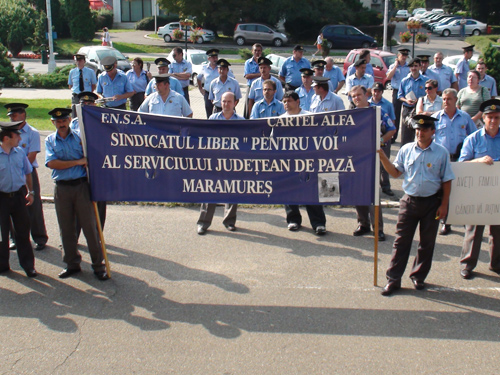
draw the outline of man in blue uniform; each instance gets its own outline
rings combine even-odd
[[[262,56],[259,60],[259,69],[261,76],[253,81],[250,91],[248,95],[248,108],[251,114],[253,105],[260,100],[264,99],[263,86],[263,82],[267,80],[271,80],[275,82],[276,86],[275,97],[278,101],[281,101],[283,97],[283,88],[280,80],[270,74],[271,70],[272,61]]]
[[[443,219],[447,214],[451,183],[454,178],[447,149],[433,142],[436,119],[425,115],[418,115],[413,117],[413,126],[416,130],[416,142],[412,142],[402,146],[392,164],[382,150],[378,151],[383,166],[393,178],[404,177],[403,188],[405,195],[401,198],[396,233],[390,265],[386,273],[388,282],[382,291],[382,295],[389,296],[401,287],[401,280],[408,262],[415,231],[419,226],[420,241],[410,277],[415,288],[419,290],[426,288],[424,282],[431,268],[432,260],[439,223],[439,219]]]
[[[149,113],[180,117],[193,117],[193,112],[190,107],[184,96],[170,89],[169,79],[171,74],[162,74],[154,76],[156,83],[156,88],[157,92],[151,95],[149,95],[139,108],[138,112],[145,113]]]
[[[68,85],[72,93],[72,104],[77,104],[79,103],[77,95],[81,92],[87,91],[91,92],[95,91],[97,83],[96,73],[92,69],[85,67],[85,62],[86,56],[82,54],[75,54],[74,59],[76,63],[76,67],[70,70],[68,78]],[[73,109],[73,115],[75,115],[74,108]]]
[[[491,99],[481,103],[480,110],[483,114],[484,127],[466,138],[464,142],[459,160],[461,162],[471,162],[484,163],[488,165],[492,165],[500,160],[500,135],[499,131],[500,123],[500,100],[496,99]],[[461,276],[465,279],[470,279],[473,275],[473,271],[477,264],[480,252],[485,225],[467,225],[466,228],[460,262],[461,268]],[[489,269],[500,275],[500,225],[490,225],[490,239],[489,244],[490,260]]]
[[[167,74],[170,63],[169,59],[163,58],[158,58],[154,61],[156,66],[157,64],[158,74]],[[169,80],[170,84],[170,89],[184,96],[184,92],[180,83],[179,80],[171,76]],[[156,81],[153,77],[149,82],[145,92],[146,97],[156,92]]]
[[[410,72],[410,70],[406,62],[409,54],[409,49],[403,47],[398,49],[398,54],[395,62],[389,66],[388,71],[387,69],[386,77],[391,80],[391,86],[393,91],[392,96],[392,101],[396,117],[395,125],[396,129],[396,133],[393,137],[392,144],[396,141],[401,124],[401,118],[402,102],[398,98],[398,94],[400,86],[402,79],[406,77]]]
[[[368,97],[372,96],[371,89],[374,83],[374,77],[371,75],[366,73],[366,67],[367,65],[365,60],[361,59],[354,63],[355,69],[355,73],[351,75],[346,77],[346,92],[347,90],[349,100],[352,102],[352,100],[349,94],[353,87],[359,85],[365,87],[367,91]]]
[[[468,72],[470,71],[469,62],[473,54],[474,45],[470,45],[465,47],[462,47],[463,51],[463,56],[457,63],[455,70],[455,75],[457,79],[458,83],[458,90],[467,87],[467,80]]]
[[[326,65],[322,76],[329,78],[334,88],[334,93],[338,94],[345,83],[345,78],[343,74],[341,69],[335,65],[332,57],[328,57],[325,59]]]
[[[38,131],[27,123],[26,118],[26,109],[29,105],[22,103],[11,103],[4,105],[8,112],[7,114],[12,122],[22,121],[18,127],[21,137],[21,141],[19,145],[25,153],[33,168],[33,170],[31,174],[34,194],[34,203],[28,206],[28,211],[30,218],[30,226],[31,236],[36,245],[35,250],[39,251],[44,249],[48,239],[44,218],[40,190],[40,184],[37,171],[38,165],[36,158],[41,149],[40,146],[40,135]],[[13,240],[15,236],[13,232]]]
[[[417,58],[421,59],[420,60],[420,71],[421,75],[425,76],[429,79],[436,80],[439,84],[440,80],[439,74],[438,74],[433,71],[429,69],[430,59],[431,55],[423,54],[421,55],[417,55]],[[442,92],[437,91],[437,95],[441,96]]]
[[[213,80],[219,76],[217,64],[218,58],[219,50],[214,48],[207,51],[206,53],[208,57],[208,62],[203,64],[201,71],[198,75],[197,78],[198,89],[204,98],[206,114],[207,120],[213,112],[213,104],[209,97],[209,91],[210,85]]]
[[[253,106],[250,118],[254,119],[270,117],[274,117],[282,115],[285,111],[283,103],[276,98],[276,84],[273,80],[269,79],[263,82],[262,87],[264,98],[260,100]]]
[[[299,95],[300,101],[300,107],[304,110],[309,111],[313,96],[316,94],[312,86],[314,72],[308,68],[304,68],[300,70],[301,73],[302,85],[294,91]]]
[[[477,64],[475,70],[479,71],[480,77],[479,84],[484,87],[485,87],[489,90],[491,98],[492,97],[494,97],[498,95],[497,90],[497,84],[495,78],[485,73],[488,71],[484,61],[483,60],[479,60]]]
[[[131,97],[135,94],[132,85],[126,76],[122,71],[117,69],[117,61],[115,57],[111,56],[107,56],[102,61],[105,72],[101,73],[98,78],[97,89],[97,93],[102,95],[103,97],[113,99],[106,103],[106,107],[126,110],[126,105],[127,99]]]
[[[329,90],[328,83],[329,79],[325,77],[313,77],[313,81],[312,85],[316,94],[313,96],[310,108],[310,112],[316,113],[323,112],[327,112],[345,109],[344,103],[340,97]]]
[[[214,113],[222,111],[221,103],[222,95],[226,92],[230,92],[234,93],[235,99],[235,106],[237,105],[242,96],[238,81],[228,75],[230,64],[227,60],[223,59],[219,59],[217,62],[219,76],[211,82],[209,93],[209,99],[212,100],[214,107]]]
[[[427,69],[435,73],[436,73],[439,78],[438,83],[439,81],[438,90],[438,94],[441,94],[444,90],[448,88],[452,88],[458,91],[458,84],[452,68],[448,66],[443,64],[443,60],[444,56],[442,52],[437,52],[434,56],[434,64]]]
[[[50,135],[45,139],[46,151],[45,165],[52,170],[52,178],[55,182],[54,200],[64,254],[63,259],[67,266],[63,271],[59,273],[59,278],[67,278],[81,271],[80,263],[82,259],[77,247],[76,218],[80,222],[86,239],[92,263],[92,267],[97,278],[103,281],[108,279],[103,260],[103,254],[99,243],[95,216],[90,197],[90,190],[86,170],[87,160],[83,153],[82,142],[78,133],[70,129],[69,124],[71,119],[70,115],[71,111],[65,108],[56,108],[49,112],[52,122],[58,130]]]
[[[189,82],[191,77],[192,71],[192,64],[183,58],[183,50],[179,47],[175,47],[174,50],[173,57],[175,61],[170,64],[168,73],[172,74],[173,77],[179,80],[183,89],[185,99],[187,100],[188,104],[190,103],[189,92]]]
[[[222,110],[211,115],[209,120],[245,120],[245,118],[236,114],[235,110],[236,102],[234,92],[225,92],[222,96],[221,102]],[[197,233],[200,235],[204,235],[211,224],[217,204],[213,203],[203,203],[200,208],[200,215],[197,224]],[[231,231],[235,231],[236,229],[235,225],[237,216],[237,204],[225,204],[224,216],[223,223],[227,230]]]
[[[296,45],[293,50],[292,56],[286,59],[283,64],[279,73],[279,78],[285,82],[285,91],[297,89],[301,84],[301,76],[300,69],[305,68],[311,68],[309,61],[303,57],[304,49],[302,45]]]
[[[5,273],[10,271],[9,259],[10,255],[9,248],[9,229],[11,220],[16,234],[16,240],[19,262],[28,277],[36,277],[37,273],[35,269],[33,249],[29,240],[30,230],[30,220],[27,207],[34,202],[34,194],[31,177],[32,167],[24,151],[18,146],[21,139],[18,127],[21,122],[0,122],[0,169],[3,173],[0,173],[0,228],[1,232],[0,253],[0,273]]]
[[[254,81],[261,76],[258,63],[259,58],[262,56],[263,46],[259,43],[255,43],[252,48],[252,57],[245,62],[244,67],[244,77],[247,81],[247,87],[245,96],[244,117],[248,119],[250,115],[251,109],[248,108],[248,98],[250,89],[253,82]]]
[[[365,73],[370,75],[374,77],[374,72],[372,64],[370,63],[371,59],[371,54],[370,50],[365,49],[360,52],[358,60],[365,60],[366,62],[366,69]],[[355,73],[355,64],[351,64],[348,68],[346,73],[346,77],[347,77]]]

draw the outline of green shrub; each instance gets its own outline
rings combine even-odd
[[[104,29],[102,28],[106,27],[110,28],[113,23],[113,12],[110,10],[101,9],[99,10],[92,10],[92,16],[94,23],[94,31],[98,31]]]
[[[487,74],[491,76],[496,80],[497,84],[497,92],[498,90],[498,86],[500,82],[500,67],[498,63],[500,60],[500,50],[492,46],[488,46],[484,51],[482,56],[487,68]]]
[[[68,15],[72,15],[69,19],[69,25],[71,36],[74,39],[78,41],[85,42],[91,41],[94,37],[95,33],[94,26],[88,0],[66,0],[66,12]]]
[[[243,49],[239,49],[238,52],[242,59],[246,60],[250,59],[253,55],[251,50],[249,48],[245,48]],[[266,56],[269,54],[273,53],[274,52],[270,49],[272,48],[267,48],[263,50],[262,55],[262,56]]]
[[[22,70],[22,63],[15,70],[10,60],[7,56],[8,51],[4,46],[0,44],[0,87],[12,87],[20,82],[20,74],[19,74]]]
[[[66,66],[56,68],[53,73],[45,74],[40,74],[28,75],[26,78],[26,82],[29,87],[35,88],[54,89],[67,88],[67,85],[69,72],[75,65],[64,65]]]
[[[154,17],[147,17],[135,23],[135,29],[138,30],[155,31],[156,33],[156,30],[154,30],[155,22]],[[179,21],[179,16],[177,15],[170,15],[166,16],[158,16],[157,19],[157,26],[160,27],[164,26],[166,24]]]

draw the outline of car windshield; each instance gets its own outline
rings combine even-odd
[[[192,54],[191,57],[191,61],[193,65],[200,65],[204,62],[208,61],[207,55],[203,53],[204,54],[200,53],[196,54]]]
[[[117,50],[101,50],[97,51],[97,53],[98,56],[100,61],[105,57],[109,56],[113,56],[114,57],[118,60],[126,60],[126,58],[122,53]]]
[[[386,66],[388,67],[394,63],[396,59],[396,55],[392,55],[383,57],[382,58]]]

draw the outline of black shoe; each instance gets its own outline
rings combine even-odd
[[[386,239],[385,235],[383,231],[379,231],[378,240],[379,242],[383,242],[387,240]]]
[[[94,273],[98,280],[103,281],[105,281],[109,279],[109,278],[106,271],[96,271]]]
[[[236,231],[236,229],[235,225],[226,225],[227,230],[231,231],[233,231],[231,232]]]
[[[61,272],[59,273],[58,277],[61,278],[67,278],[77,273],[81,272],[81,268],[77,268],[73,269],[65,269]]]
[[[413,284],[415,288],[415,289],[420,290],[424,289],[425,287],[425,283],[422,281],[414,279],[412,279]]]
[[[16,250],[17,248],[16,243],[11,239],[9,242],[9,250]]]
[[[439,235],[448,235],[451,231],[451,225],[445,224],[443,224],[440,231],[439,230]]]
[[[38,275],[35,269],[29,269],[31,270],[26,270],[25,272],[27,276],[28,277],[33,278],[38,276]]]
[[[38,251],[40,251],[44,249],[45,249],[46,245],[44,244],[38,244],[35,246],[35,250]]]
[[[361,236],[366,234],[371,233],[371,231],[369,227],[364,227],[360,225],[358,225],[357,229],[353,232],[353,236]]]
[[[385,188],[387,189],[382,189],[382,192],[387,195],[389,196],[393,196],[396,194],[389,188]]]
[[[467,269],[462,269],[460,272],[461,277],[464,279],[471,279],[472,277],[472,271],[471,271]]]
[[[198,225],[197,229],[197,233],[200,235],[202,235],[206,234],[207,229],[202,226],[203,225]]]
[[[384,296],[389,296],[393,294],[393,293],[401,288],[400,283],[396,282],[388,282],[386,286],[383,289],[381,293]]]
[[[315,233],[318,235],[325,235],[326,233],[326,227],[322,225],[315,227]]]
[[[293,231],[298,231],[300,227],[300,224],[292,222],[290,223],[289,223],[287,227],[288,227],[288,230]]]

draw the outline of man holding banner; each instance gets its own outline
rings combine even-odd
[[[404,273],[410,254],[413,238],[418,225],[420,233],[420,242],[410,276],[416,289],[421,290],[425,288],[424,281],[430,271],[435,243],[440,219],[446,218],[451,187],[451,181],[455,178],[452,171],[448,152],[445,148],[433,142],[436,119],[425,115],[418,115],[413,117],[412,124],[416,132],[417,141],[406,144],[399,150],[393,165],[382,150],[378,150],[383,166],[393,178],[403,175],[404,181],[402,185],[405,195],[401,198],[396,233],[390,265],[386,273],[388,281],[381,294],[386,297],[401,288],[401,279]]]
[[[491,99],[481,104],[480,109],[483,113],[484,128],[478,130],[465,139],[459,160],[461,162],[476,162],[491,165],[496,161],[500,161],[500,136],[499,132],[500,122],[500,100],[496,99]],[[464,240],[460,262],[461,266],[461,276],[465,279],[470,279],[472,276],[472,272],[477,264],[481,246],[484,229],[484,225],[467,225]],[[500,274],[500,225],[490,225],[490,263],[489,267],[492,271]]]
[[[98,279],[103,281],[108,279],[103,260],[103,254],[98,239],[96,222],[90,198],[90,192],[86,171],[87,159],[83,154],[82,142],[78,133],[69,128],[71,109],[61,108],[56,108],[49,112],[52,122],[58,130],[50,135],[45,139],[46,149],[45,165],[52,170],[52,179],[55,180],[54,201],[62,242],[64,254],[63,260],[68,266],[58,274],[59,278],[67,278],[81,271],[81,257],[77,247],[76,221],[77,217],[83,230],[91,257],[94,273]]]
[[[214,113],[210,116],[209,120],[245,120],[245,118],[235,113],[236,102],[235,93],[227,91],[223,94],[221,99],[222,111]],[[211,224],[217,204],[215,203],[203,203],[200,208],[200,216],[197,225],[197,233],[200,235],[204,235]],[[236,220],[237,204],[225,204],[225,209],[223,223],[226,228],[230,231],[235,231],[236,229],[235,224]]]

